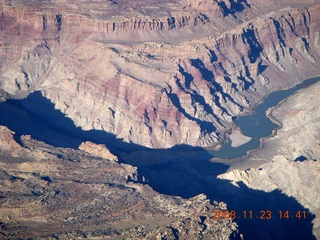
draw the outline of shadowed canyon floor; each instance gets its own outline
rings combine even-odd
[[[220,201],[226,203],[229,210],[235,210],[241,218],[235,220],[239,227],[239,232],[244,235],[246,239],[266,238],[275,239],[315,239],[312,232],[315,215],[304,205],[292,197],[292,192],[287,196],[282,187],[269,189],[265,191],[248,187],[246,174],[237,178],[236,183],[216,177],[222,175],[230,168],[245,168],[256,166],[253,171],[265,167],[261,165],[263,161],[250,161],[247,156],[242,160],[235,160],[235,164],[226,161],[226,163],[211,162],[212,155],[198,147],[180,146],[165,150],[157,149],[153,150],[121,141],[111,134],[96,130],[84,131],[74,125],[72,121],[59,111],[54,109],[54,105],[49,101],[41,96],[39,91],[22,100],[9,100],[5,103],[0,103],[1,112],[6,112],[9,119],[19,119],[19,121],[5,121],[6,125],[17,132],[16,139],[34,154],[38,151],[50,154],[50,158],[42,158],[45,164],[51,157],[64,165],[70,161],[72,165],[68,171],[75,172],[68,181],[89,184],[92,180],[96,184],[110,184],[109,180],[97,180],[95,176],[84,172],[78,172],[79,165],[87,164],[85,170],[93,167],[95,161],[99,162],[101,158],[86,156],[87,160],[82,163],[82,155],[75,150],[51,147],[31,140],[25,137],[20,141],[18,136],[31,134],[33,138],[47,142],[57,147],[69,147],[77,149],[82,142],[89,141],[106,144],[113,153],[120,157],[119,162],[123,161],[137,167],[137,171],[133,168],[130,176],[125,177],[131,184],[139,186],[150,186],[159,193],[178,197],[189,198],[195,197],[200,194],[204,194],[212,201]],[[50,168],[46,171],[35,166],[31,170],[27,170],[49,185],[60,184],[61,179],[57,178],[53,172],[59,172]],[[17,155],[11,164],[18,166],[17,159],[21,166],[18,172],[12,173],[8,179],[18,179],[21,183],[25,181],[24,164],[29,166],[29,160],[21,161]],[[280,219],[279,211],[306,211],[306,218]],[[42,184],[40,193],[35,193],[34,186],[29,186],[32,198],[43,199],[48,187]],[[80,234],[90,236],[93,230],[85,232],[86,224],[79,222],[81,217],[70,225],[78,228]],[[121,223],[117,228],[111,228],[110,234],[119,235],[126,233],[120,230],[126,225]],[[273,215],[271,219],[255,219],[261,217],[261,210],[271,211]],[[318,161],[317,164],[308,166],[304,172],[313,170],[317,180],[319,172],[315,166],[319,166]],[[243,219],[243,211],[254,211],[253,219]],[[154,230],[158,225],[152,225],[144,229],[145,233],[155,234]],[[10,205],[10,198],[7,193],[3,192],[3,201]],[[317,95],[307,89],[303,91],[312,98],[317,99]],[[118,180],[112,183],[111,188],[126,185]],[[314,196],[315,200],[312,210],[319,208],[318,198]],[[10,222],[4,221],[9,233],[11,228]],[[75,196],[71,195],[60,201],[69,201]],[[45,204],[38,211],[49,211]],[[314,110],[313,115],[307,113],[307,116],[317,116],[318,112]],[[106,229],[105,225],[91,229]],[[273,149],[281,147],[284,143],[275,145]],[[98,203],[95,207],[97,212],[101,211]],[[154,221],[156,217],[152,217],[144,222]],[[273,158],[259,156],[266,161]],[[318,83],[316,88],[312,86],[314,92],[318,92]],[[67,214],[63,206],[61,215]],[[67,193],[71,190],[67,187],[63,190]],[[130,203],[122,203],[126,206],[130,209]],[[65,232],[70,231],[70,226],[65,228]],[[269,151],[267,147],[258,151]],[[51,233],[59,234],[54,228]],[[301,187],[296,185],[291,191]],[[74,204],[82,204],[82,199]],[[94,147],[88,145],[88,151]],[[24,121],[23,127],[18,122]],[[301,132],[297,132],[295,136],[298,137]],[[300,149],[308,148],[307,144]],[[77,180],[84,177],[88,180]],[[297,99],[305,99],[304,95]],[[83,209],[85,215],[90,214]],[[55,217],[57,221],[63,217]],[[297,174],[295,181],[300,178]],[[139,225],[139,218],[135,224]],[[165,222],[165,217],[160,218]],[[90,172],[96,172],[92,168]],[[97,217],[91,216],[91,220]],[[143,211],[149,212],[148,208]],[[32,234],[26,230],[25,233]],[[95,156],[92,150],[91,155]],[[84,144],[82,149],[86,149]],[[306,190],[311,189],[311,185]],[[64,233],[59,233],[61,237]]]
[[[261,141],[261,147],[240,158],[235,153],[246,146],[241,144],[248,140],[244,135],[253,137],[248,143],[258,147],[260,136],[250,135],[240,121],[251,117],[237,117],[251,113],[256,106],[272,92],[293,87],[306,79],[320,75],[320,0],[257,0],[175,0],[171,1],[95,0],[43,0],[0,0],[0,126],[0,155],[0,238],[9,239],[31,238],[38,239],[95,239],[102,238],[125,239],[320,239],[320,230],[319,107],[319,82],[301,90],[268,111],[268,117],[282,126],[275,135]],[[213,219],[213,210],[236,211],[236,219]],[[221,151],[229,152],[230,159],[206,149],[222,146]],[[236,151],[230,145],[223,145],[225,136],[230,136],[233,145],[241,145]],[[258,126],[259,118],[248,123]],[[272,128],[260,127],[270,134]],[[277,104],[279,99],[271,97]]]

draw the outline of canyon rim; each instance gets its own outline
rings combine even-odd
[[[142,238],[174,239],[192,237],[223,239],[238,238],[250,239],[246,223],[224,219],[214,222],[210,217],[209,211],[237,205],[219,191],[224,185],[231,193],[259,199],[278,189],[278,199],[291,202],[293,206],[308,209],[313,218],[302,227],[310,236],[319,238],[319,197],[315,194],[311,200],[305,195],[313,186],[309,180],[304,182],[308,172],[319,186],[319,127],[318,113],[319,97],[314,89],[308,87],[290,98],[296,105],[285,103],[278,107],[288,114],[284,119],[278,111],[275,116],[284,126],[283,131],[292,128],[296,137],[284,132],[265,142],[265,147],[250,155],[252,161],[267,162],[262,172],[253,164],[251,170],[235,169],[224,167],[220,173],[208,173],[193,163],[175,160],[175,167],[164,167],[158,162],[159,166],[130,166],[113,149],[122,148],[132,151],[136,149],[211,148],[222,145],[227,131],[237,146],[248,139],[233,125],[236,117],[250,113],[271,92],[292,87],[306,79],[318,76],[320,72],[320,1],[314,0],[301,1],[201,0],[147,1],[113,0],[70,1],[62,0],[1,0],[0,33],[0,101],[24,100],[21,107],[36,116],[46,115],[44,103],[67,117],[74,130],[94,133],[90,140],[71,147],[52,146],[34,139],[31,133],[23,135],[19,141],[6,126],[1,127],[1,189],[1,233],[5,237],[23,237],[44,238],[56,236],[64,240],[72,233],[77,238],[100,236]],[[259,183],[278,166],[285,166],[294,171],[303,171],[304,187],[300,195],[298,185],[276,184],[282,180],[281,169],[265,181],[271,184],[275,181],[274,188]],[[255,236],[271,236],[274,225],[270,224],[266,231],[261,224]],[[283,240],[290,235],[291,224],[278,228]],[[58,128],[64,131],[67,127],[52,118]],[[90,202],[84,197],[75,202],[76,195],[90,195]],[[301,124],[307,126],[309,139],[305,137]],[[189,191],[186,179],[192,179],[193,190]],[[44,226],[45,232],[29,226]],[[298,136],[305,141],[296,147]],[[37,206],[32,216],[30,206]],[[308,161],[298,162],[300,155]],[[182,166],[185,172],[174,172]],[[288,113],[288,108],[301,107]],[[178,187],[182,194],[173,194]],[[244,162],[250,157],[246,156],[238,162]],[[295,122],[290,116],[300,117]],[[15,228],[21,229],[14,236]],[[162,182],[161,175],[168,177]],[[269,152],[278,151],[278,156]],[[150,156],[150,165],[155,157]],[[248,199],[240,196],[239,201]],[[103,208],[108,203],[110,208]]]

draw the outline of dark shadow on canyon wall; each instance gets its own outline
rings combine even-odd
[[[139,175],[143,177],[141,183],[150,185],[158,193],[188,198],[203,193],[212,201],[222,201],[228,204],[228,209],[236,211],[238,217],[234,220],[238,223],[240,232],[244,235],[244,239],[303,239],[310,240],[315,239],[312,233],[312,221],[315,217],[295,199],[284,194],[278,190],[267,192],[251,189],[241,182],[236,185],[227,180],[217,179],[218,175],[226,172],[228,168],[227,164],[210,162],[212,155],[202,149],[184,145],[174,147],[170,149],[150,149],[130,143],[126,143],[112,134],[96,130],[84,131],[74,125],[72,121],[59,111],[54,109],[54,105],[39,92],[35,92],[22,100],[9,100],[4,103],[0,103],[0,124],[7,126],[16,133],[17,140],[21,135],[30,134],[34,139],[46,142],[57,147],[68,147],[76,149],[84,141],[91,141],[104,144],[125,163],[137,166]],[[288,210],[289,217],[280,219],[279,210],[284,213]],[[247,211],[247,219],[244,219],[244,211]],[[249,216],[249,211],[252,211],[252,220]],[[300,220],[296,215],[300,210]],[[272,216],[266,212],[271,211]],[[149,162],[155,162],[152,166]],[[303,211],[305,211],[306,219]]]
[[[101,144],[108,144],[112,150],[120,149],[122,148],[127,150],[134,149],[145,149],[145,148],[135,144],[123,142],[121,139],[117,139],[113,134],[104,131],[94,130],[85,131],[75,125],[73,121],[64,115],[60,110],[55,110],[53,102],[42,96],[41,92],[37,91],[28,96],[26,99],[18,100],[7,100],[6,102],[0,103],[0,124],[6,126],[15,132],[15,138],[20,144],[20,135],[31,135],[33,139],[39,140],[57,147],[66,147],[76,149],[84,141],[90,141]]]
[[[244,234],[244,239],[306,239],[315,239],[312,233],[312,221],[315,217],[294,198],[288,196],[277,189],[270,192],[266,192],[249,188],[242,182],[238,182],[236,187],[228,180],[217,179],[217,175],[227,172],[228,166],[224,164],[210,162],[206,156],[200,151],[201,157],[189,157],[173,156],[171,161],[147,166],[142,166],[138,167],[139,171],[146,179],[146,183],[159,193],[187,198],[195,196],[202,193],[206,194],[211,201],[222,201],[228,204],[228,210],[233,210],[238,214],[235,220],[239,226],[240,233]],[[288,219],[282,215],[288,210]],[[244,219],[244,210],[248,219]],[[252,210],[252,217],[248,215]],[[283,211],[281,217],[279,211]],[[131,159],[128,159],[129,164]],[[267,215],[271,213],[271,216]]]
[[[224,16],[226,16],[230,14],[233,15],[238,12],[242,12],[245,8],[250,8],[250,7],[249,3],[245,0],[231,0],[229,1],[230,5],[231,6],[227,6],[225,2],[223,1],[216,2],[218,3],[218,4],[222,9],[224,13]]]

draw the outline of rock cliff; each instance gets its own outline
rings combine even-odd
[[[0,239],[7,239],[104,239],[108,238],[117,239],[177,239],[177,237],[186,238],[209,239],[231,239],[239,235],[237,225],[230,219],[213,219],[213,210],[226,210],[226,205],[221,202],[212,203],[202,194],[189,199],[162,195],[154,191],[141,180],[135,167],[110,160],[103,155],[97,156],[95,151],[92,156],[85,149],[90,143],[81,144],[81,150],[76,150],[64,148],[55,148],[42,142],[36,141],[29,136],[22,136],[23,147],[16,143],[13,138],[13,133],[7,128],[0,125],[0,213]],[[101,150],[102,146],[95,147]]]
[[[320,84],[318,83],[313,86],[299,91],[271,111],[271,115],[282,124],[282,128],[277,131],[277,135],[268,139],[262,140],[262,148],[250,153],[250,158],[258,160],[264,159],[269,161],[269,162],[256,168],[252,168],[244,170],[237,169],[221,175],[218,178],[231,180],[240,188],[244,187],[237,183],[243,183],[251,189],[262,190],[268,192],[278,189],[288,196],[293,197],[317,217],[313,221],[313,232],[318,240],[320,236],[319,210],[320,208],[320,160],[319,162],[320,150],[319,134],[320,130],[319,117],[320,112],[319,103],[319,98]],[[288,203],[286,208],[290,209],[291,207]]]
[[[217,144],[225,130],[230,128],[234,118],[249,111],[271,91],[291,86],[304,79],[319,74],[318,64],[320,51],[320,21],[318,17],[320,6],[316,1],[296,1],[289,8],[284,0],[267,6],[259,3],[247,1],[179,1],[144,4],[127,1],[112,1],[105,3],[98,0],[79,5],[74,2],[60,0],[58,1],[44,1],[37,5],[32,1],[2,1],[1,8],[0,78],[1,97],[23,98],[37,89],[59,109],[85,130],[92,129],[103,130],[114,134],[125,141],[154,148],[169,147],[179,144],[208,147]]]

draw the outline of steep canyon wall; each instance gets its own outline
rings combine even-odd
[[[151,8],[137,4],[130,7],[130,1],[103,4],[99,1],[93,1],[91,5],[83,5],[80,9],[74,2],[56,1],[45,3],[37,7],[27,1],[14,4],[2,0],[0,27],[1,31],[0,56],[0,84],[2,100],[9,97],[23,98],[37,89],[59,109],[85,130],[94,129],[107,131],[128,142],[155,148],[165,148],[180,144],[209,147],[217,144],[225,130],[232,126],[232,121],[235,117],[248,112],[271,91],[289,87],[305,79],[319,74],[320,42],[320,5],[312,1],[301,3],[297,0],[294,7],[288,8],[284,1],[280,1],[267,11],[255,3],[244,1],[194,1],[167,3],[162,8],[158,6]]]

